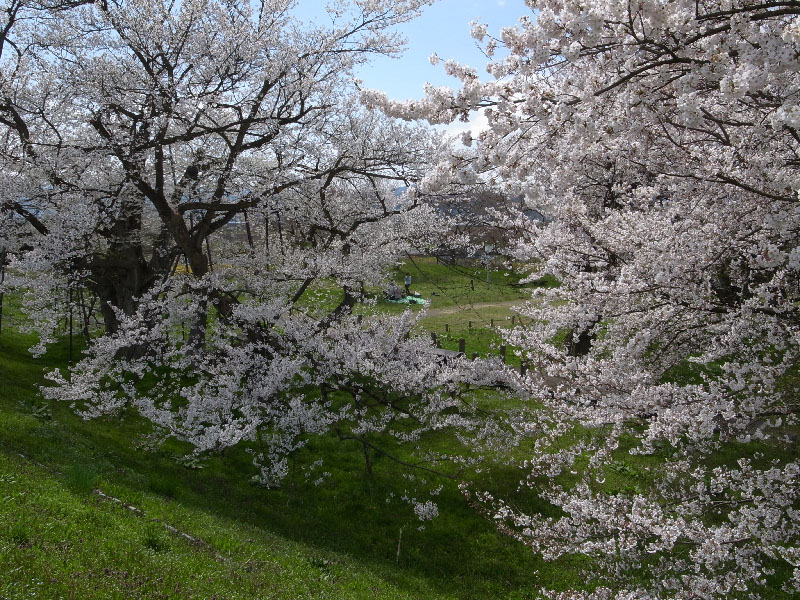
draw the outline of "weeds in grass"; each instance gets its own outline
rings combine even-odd
[[[43,402],[39,402],[34,405],[32,411],[33,416],[39,420],[44,421],[48,421],[52,419],[52,412],[49,404]]]
[[[14,544],[21,547],[30,545],[31,541],[31,535],[27,526],[22,523],[16,522],[11,524],[8,531],[8,539]]]
[[[170,545],[163,527],[160,523],[154,522],[149,522],[145,525],[143,533],[142,542],[144,547],[155,552],[164,552],[168,550]]]
[[[82,464],[77,464],[69,467],[64,474],[65,481],[67,485],[73,492],[86,495],[91,493],[95,488],[99,481],[99,475],[93,467]]]

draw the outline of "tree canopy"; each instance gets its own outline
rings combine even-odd
[[[53,372],[47,397],[70,402],[85,418],[134,409],[157,425],[163,436],[190,442],[197,453],[222,450],[244,440],[251,442],[260,484],[275,485],[286,472],[286,457],[315,433],[331,432],[371,449],[369,433],[382,432],[408,443],[429,429],[457,428],[467,436],[487,426],[451,392],[461,385],[489,381],[488,368],[445,367],[432,358],[430,341],[409,338],[412,317],[366,317],[353,314],[355,303],[368,300],[370,286],[386,285],[388,273],[405,254],[439,246],[447,225],[420,197],[426,190],[425,168],[443,142],[423,127],[407,125],[360,106],[353,81],[353,68],[376,53],[395,54],[403,45],[391,27],[416,16],[424,0],[337,3],[323,24],[302,23],[292,16],[290,0],[275,0],[254,5],[219,0],[86,2],[31,2],[6,2],[2,52],[2,169],[7,184],[0,192],[2,248],[8,248],[15,283],[24,293],[31,328],[40,334],[39,353],[55,338],[59,322],[84,290],[93,294],[102,313],[100,332],[88,335],[85,356],[65,373]]]
[[[526,3],[536,11],[492,39],[480,23],[472,31],[497,58],[487,67],[494,80],[483,84],[474,70],[450,61],[444,67],[463,81],[460,91],[434,90],[414,103],[391,102],[379,92],[366,91],[364,99],[394,115],[445,123],[482,109],[489,128],[463,137],[464,148],[439,167],[440,172],[484,178],[525,194],[527,203],[553,217],[547,225],[531,228],[518,241],[517,258],[537,261],[564,283],[559,289],[539,291],[520,311],[532,319],[531,327],[519,328],[507,337],[542,367],[521,385],[546,405],[525,425],[537,448],[523,466],[530,489],[558,509],[555,515],[528,513],[488,494],[481,496],[488,514],[548,558],[576,552],[596,558],[606,568],[590,574],[598,588],[595,593],[552,594],[560,598],[753,598],[783,585],[788,595],[800,588],[797,436],[800,281],[798,155],[800,148],[800,5],[795,2],[706,2],[546,1]],[[603,482],[621,470],[635,471],[646,486],[616,491]],[[649,467],[627,465],[625,454],[658,457]],[[509,225],[521,222],[513,213],[504,218]]]
[[[542,510],[534,511],[465,482],[461,490],[501,528],[549,559],[572,553],[590,557],[589,591],[541,592],[560,599],[753,598],[800,592],[799,372],[800,366],[800,4],[794,1],[716,1],[528,0],[533,12],[494,38],[478,23],[472,31],[491,57],[488,84],[471,68],[449,60],[443,67],[461,80],[460,90],[432,89],[418,102],[391,102],[381,92],[355,90],[352,69],[375,53],[394,54],[403,46],[391,28],[415,16],[427,0],[365,0],[331,5],[325,25],[296,21],[290,0],[266,0],[257,4],[221,0],[5,1],[0,26],[0,170],[0,264],[12,267],[1,284],[19,287],[41,353],[55,337],[66,299],[87,290],[103,314],[82,358],[66,372],[52,371],[45,396],[70,403],[86,418],[133,409],[156,425],[161,435],[189,442],[198,454],[248,443],[262,485],[276,485],[285,474],[289,456],[315,434],[328,433],[362,444],[367,462],[377,437],[414,445],[425,432],[449,430],[464,449],[459,455],[428,453],[412,465],[455,478],[463,466],[524,439],[523,486]],[[539,289],[519,310],[527,323],[506,332],[506,338],[535,368],[518,377],[491,360],[440,362],[426,338],[409,336],[414,317],[353,314],[404,253],[438,247],[451,226],[426,196],[465,182],[489,184],[526,200],[487,208],[504,231],[514,232],[512,258],[561,280],[559,288]],[[507,420],[482,410],[464,394],[481,386],[511,388],[528,407]],[[394,117],[445,124],[481,110],[489,121],[486,130],[464,135],[455,150],[421,125],[399,123]],[[436,505],[413,501],[421,520],[436,515]],[[524,215],[533,208],[548,218],[534,222]]]

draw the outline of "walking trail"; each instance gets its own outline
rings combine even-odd
[[[481,309],[494,308],[509,308],[516,305],[520,305],[524,303],[525,299],[518,299],[514,300],[494,302],[473,303],[462,305],[457,305],[439,308],[428,309],[426,313],[426,317],[431,317],[448,315],[473,311],[478,313]]]

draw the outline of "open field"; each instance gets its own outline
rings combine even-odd
[[[407,260],[394,276],[399,285],[406,271],[412,275],[411,289],[420,293],[428,302],[417,331],[423,336],[431,332],[436,334],[438,344],[444,349],[458,350],[460,338],[465,339],[466,353],[469,358],[474,354],[481,356],[498,355],[502,339],[498,330],[511,327],[513,323],[524,323],[512,308],[530,298],[531,289],[541,285],[548,286],[558,285],[556,281],[548,276],[532,283],[521,283],[522,276],[513,270],[499,265],[493,265],[489,273],[489,285],[486,284],[486,269],[478,262],[472,265],[444,264],[431,257],[415,257]],[[400,312],[407,307],[378,300],[375,311]],[[518,367],[519,361],[510,347],[507,352],[507,362]],[[412,305],[410,309],[417,313],[422,310],[422,306]]]

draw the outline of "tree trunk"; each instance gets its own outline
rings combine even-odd
[[[199,349],[205,347],[207,321],[208,319],[208,299],[206,294],[197,298],[197,308],[192,322],[190,327],[189,338],[189,343],[193,346]],[[203,251],[202,245],[203,241],[201,238],[186,254],[193,277],[199,280],[209,271],[208,257]]]
[[[103,319],[106,335],[119,332],[121,324],[118,311],[125,315],[134,315],[139,308],[140,298],[157,283],[168,276],[174,252],[174,240],[168,228],[162,226],[150,249],[150,261],[146,255],[148,250],[142,237],[142,215],[143,199],[136,196],[123,200],[120,216],[111,228],[109,249],[105,254],[93,256],[88,266],[91,276],[87,282],[87,286],[99,300],[99,309]],[[133,358],[142,356],[148,349],[141,345],[130,347],[119,353],[119,357]]]
[[[574,340],[574,329],[571,333],[568,343],[568,355],[577,357],[585,356],[590,352],[592,343],[596,337],[595,333],[591,330],[599,323],[599,318],[590,325],[582,330],[578,335],[577,341]]]
[[[365,463],[365,467],[366,473],[369,478],[373,477],[372,463],[370,453],[370,448],[366,442],[366,438],[363,433],[359,438],[361,442],[362,446]]]

